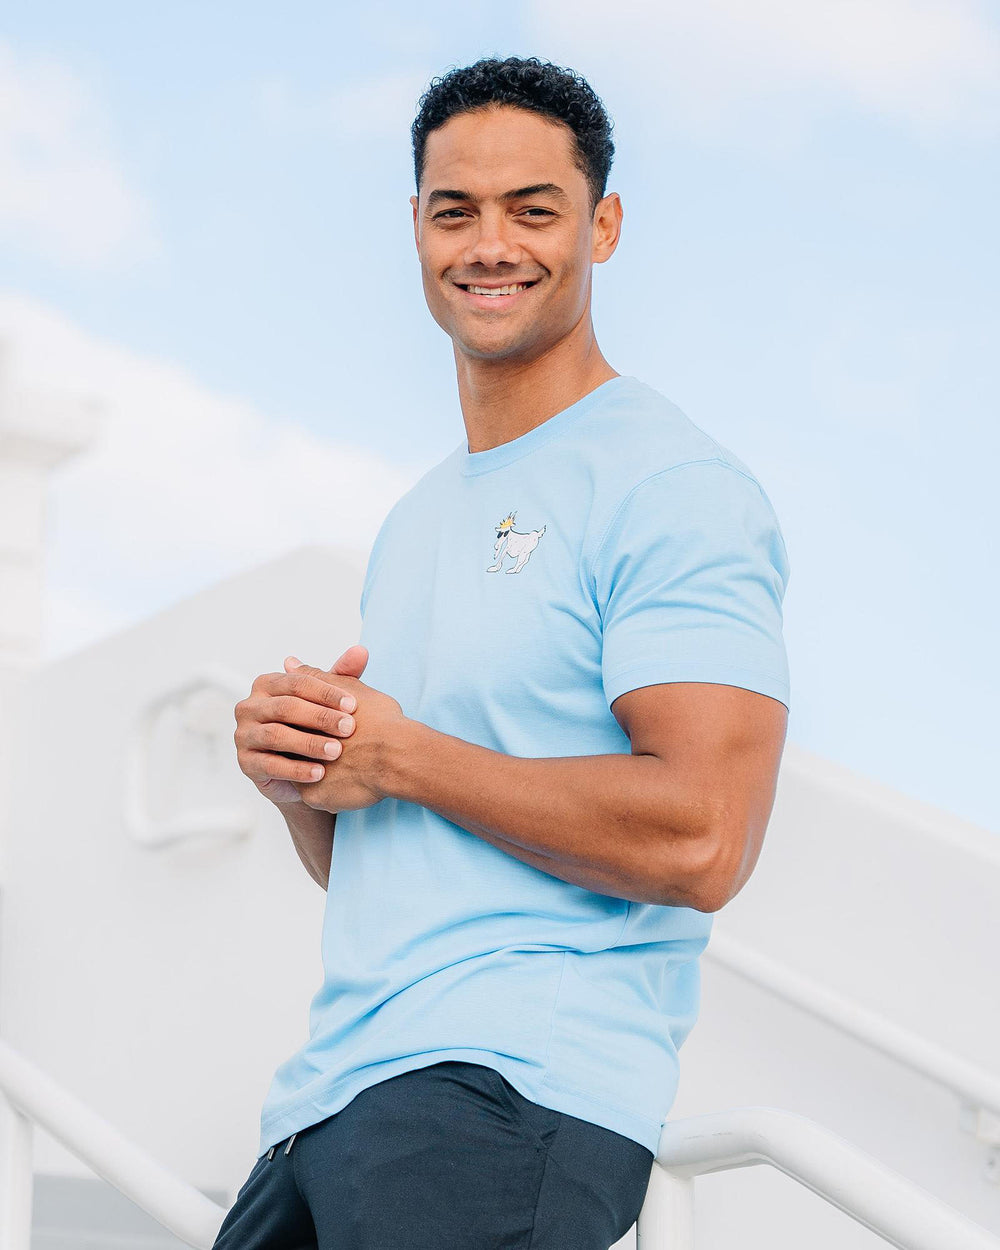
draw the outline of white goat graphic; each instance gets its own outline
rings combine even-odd
[[[500,572],[505,554],[516,560],[515,565],[504,570],[508,574],[519,573],[534,550],[546,529],[544,523],[540,530],[520,532],[513,529],[516,512],[512,512],[496,528],[497,537],[494,548],[495,561],[486,571]]]

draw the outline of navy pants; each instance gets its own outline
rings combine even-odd
[[[297,1133],[257,1160],[221,1227],[212,1250],[607,1250],[630,1230],[644,1202],[654,1154],[631,1138],[529,1101],[492,1067],[448,1060],[398,1075],[362,1091],[341,1111]]]

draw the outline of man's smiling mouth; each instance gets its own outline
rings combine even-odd
[[[512,294],[529,287],[535,283],[530,283],[510,284],[505,286],[497,287],[490,287],[480,286],[472,284],[464,285],[463,289],[475,294],[481,294],[489,296],[495,296]]]
[[[495,303],[500,306],[504,306],[514,301],[517,297],[537,284],[539,280],[533,280],[528,282],[497,285],[466,284],[456,283],[455,285],[465,292],[472,302],[482,307]]]

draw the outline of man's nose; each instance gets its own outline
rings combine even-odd
[[[480,264],[485,267],[492,269],[502,262],[519,264],[522,254],[521,249],[513,237],[513,228],[502,216],[490,214],[481,214],[464,259],[466,265]]]

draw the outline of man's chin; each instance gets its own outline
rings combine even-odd
[[[530,350],[530,345],[524,338],[500,333],[493,335],[486,333],[481,333],[474,335],[452,334],[456,350],[467,357],[483,360],[501,360],[522,355]]]

